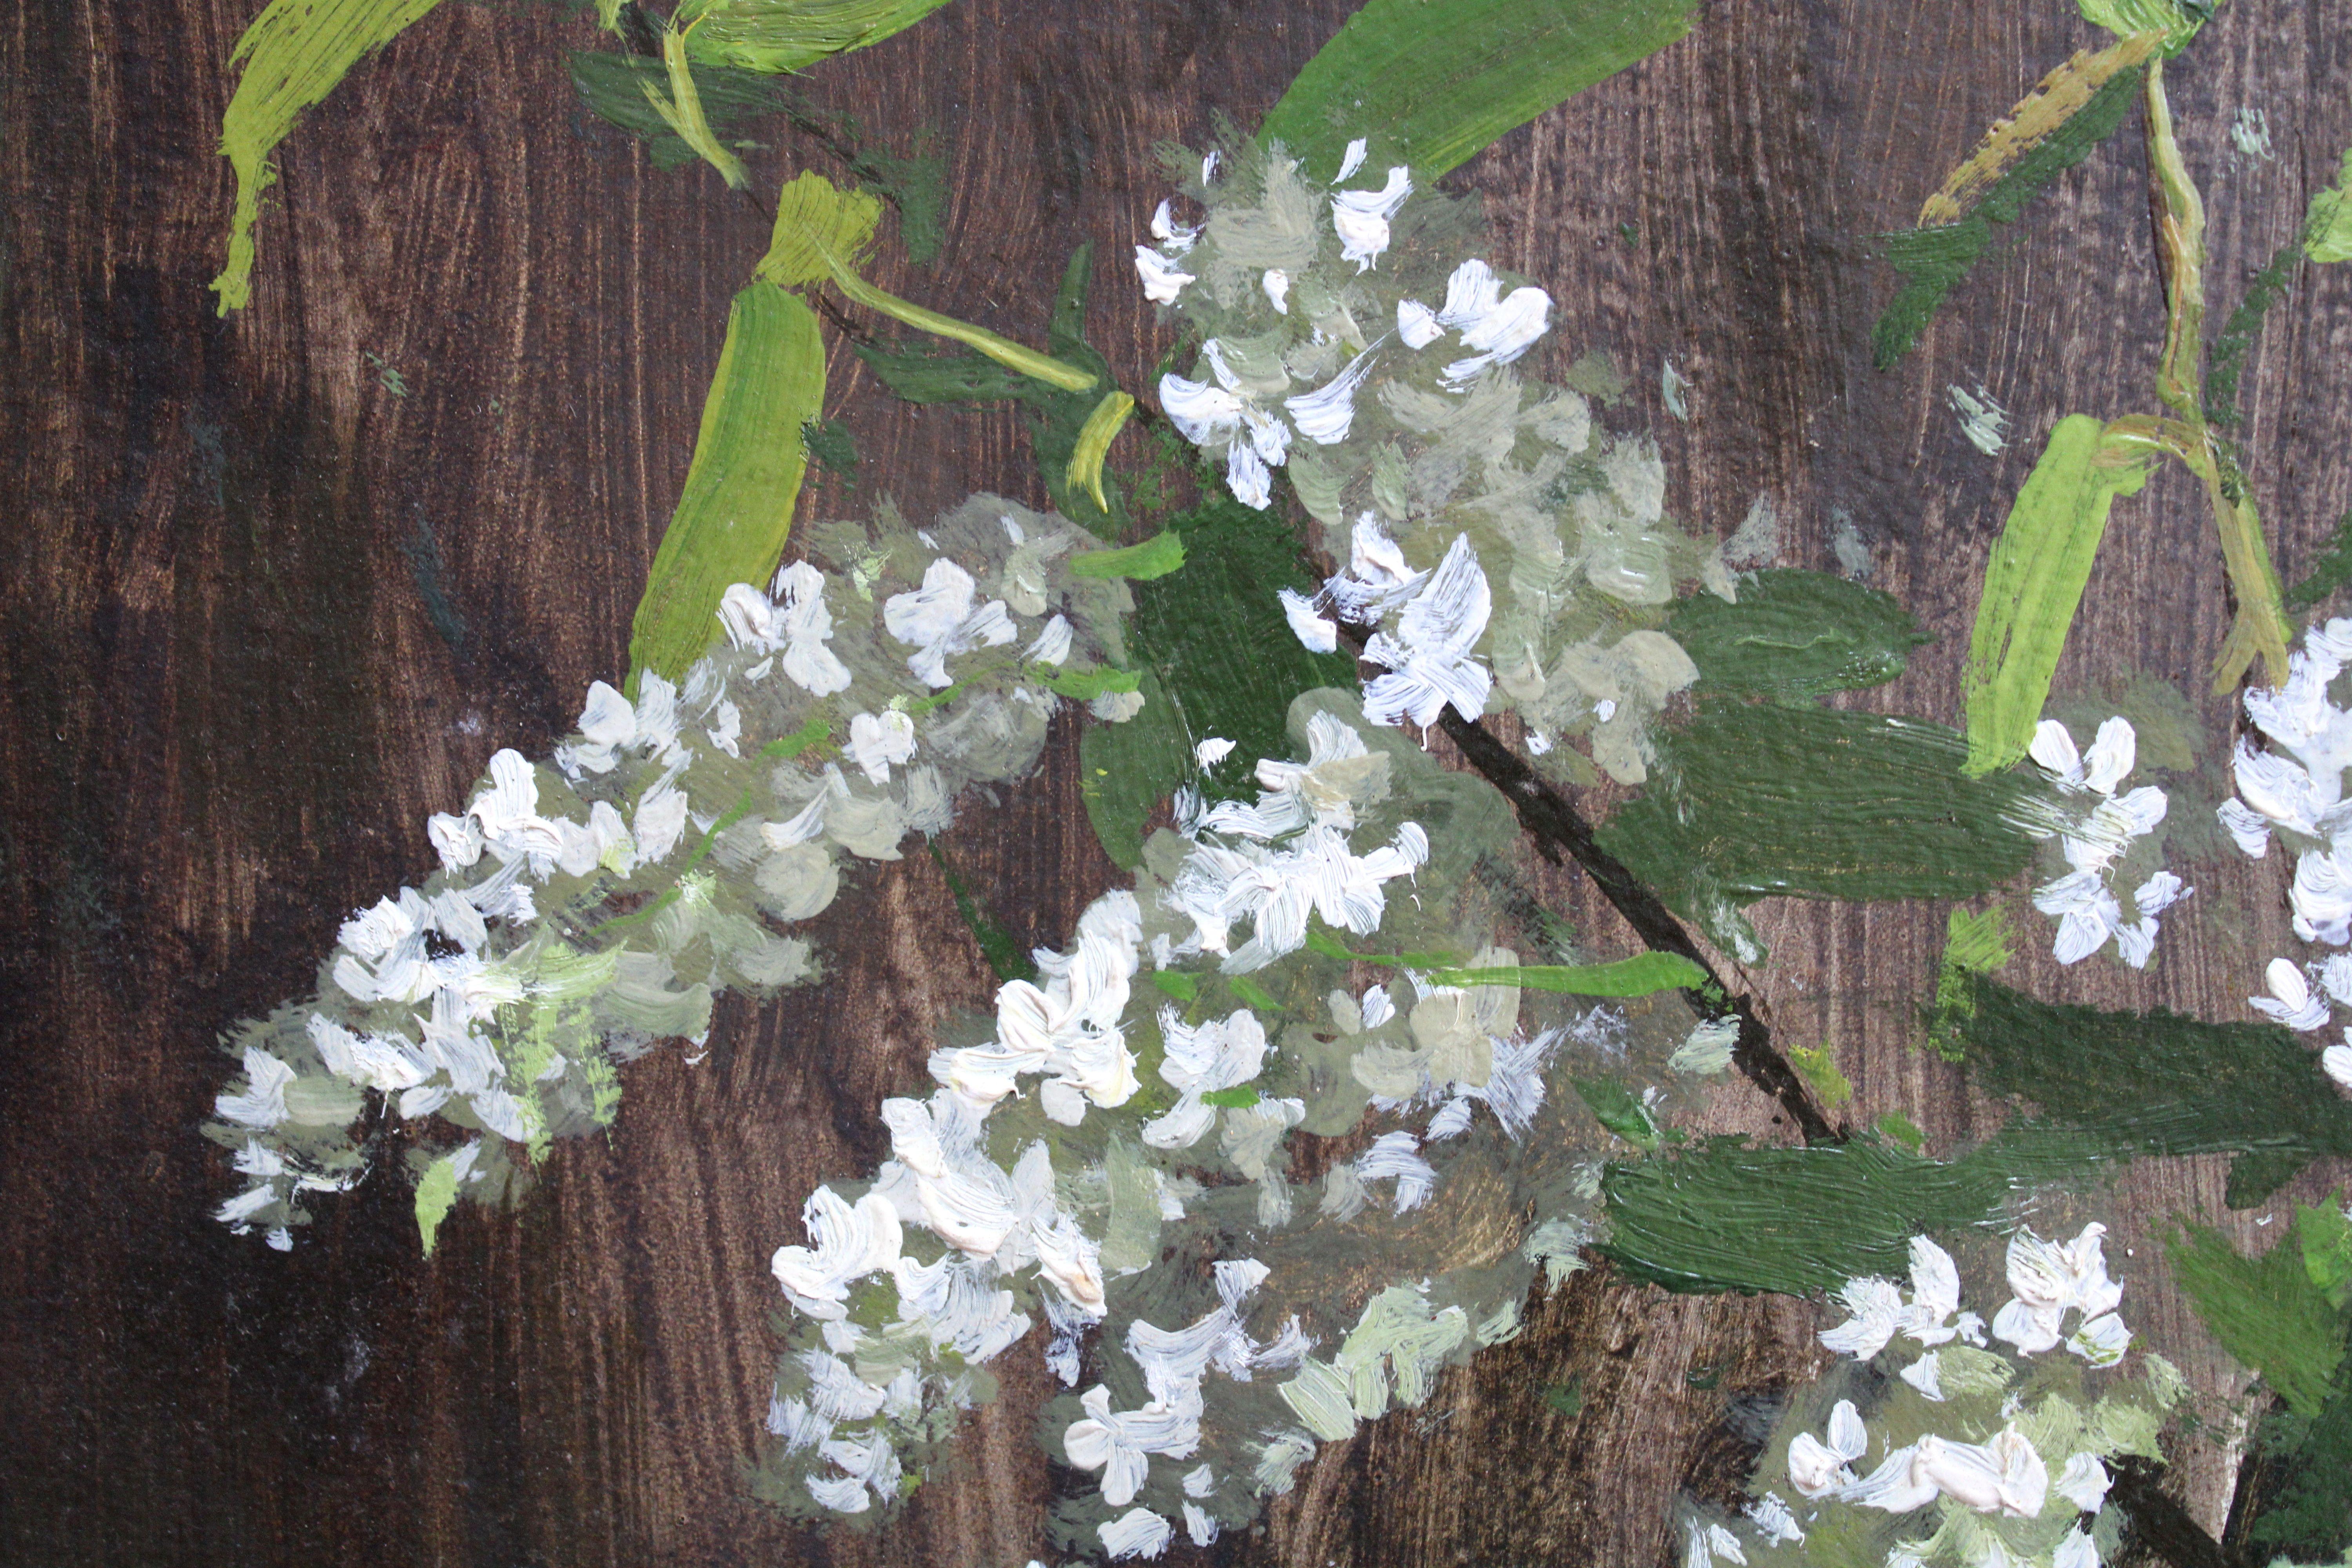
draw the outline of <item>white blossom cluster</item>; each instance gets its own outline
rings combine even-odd
[[[2352,944],[2352,804],[2344,799],[2346,768],[2352,765],[2352,712],[2335,706],[2327,691],[2352,657],[2352,618],[2337,618],[2305,631],[2302,647],[2290,653],[2288,679],[2283,687],[2249,690],[2244,700],[2248,716],[2270,743],[2266,750],[2242,737],[2233,761],[2237,796],[2220,806],[2220,818],[2242,851],[2254,859],[2266,857],[2274,837],[2298,857],[2289,895],[2294,933],[2305,942],[2340,948]],[[2271,996],[2252,999],[2253,1006],[2300,1032],[2315,1032],[2330,1026],[2332,1002],[2352,1008],[2352,959],[2337,953],[2302,964],[2284,957],[2272,961],[2264,976]],[[2352,1089],[2352,1027],[2345,1029],[2343,1040],[2322,1052],[2321,1065],[2336,1084]]]
[[[815,977],[816,955],[793,928],[824,911],[840,889],[843,856],[893,860],[907,834],[940,832],[966,784],[1014,778],[1029,770],[1065,698],[1083,699],[1109,720],[1132,715],[1136,678],[1118,668],[1128,589],[1116,578],[1083,574],[1094,541],[1065,520],[981,495],[919,531],[886,509],[876,523],[817,525],[810,559],[784,566],[769,588],[735,584],[718,610],[712,651],[677,683],[647,671],[632,699],[603,681],[592,686],[575,733],[541,763],[500,749],[464,811],[436,815],[426,826],[441,870],[345,921],[314,998],[240,1027],[232,1041],[245,1080],[218,1098],[211,1136],[229,1146],[247,1185],[216,1216],[287,1248],[308,1194],[348,1188],[366,1168],[352,1131],[374,1098],[404,1122],[435,1117],[461,1139],[425,1171],[425,1194],[490,1194],[552,1139],[610,1123],[619,1094],[615,1068],[663,1037],[701,1038],[719,989],[769,992]]]
[[[2168,800],[2162,790],[2147,784],[2117,795],[2137,763],[2137,733],[2128,721],[2117,715],[2102,722],[2087,752],[2081,752],[2064,724],[2046,719],[2038,725],[2028,753],[2054,784],[2063,823],[2057,834],[2069,870],[2034,889],[2034,906],[2058,921],[2053,954],[2062,965],[2080,962],[2113,942],[2118,956],[2135,970],[2147,967],[2159,930],[2158,914],[2194,891],[2168,869],[2156,869],[2130,889],[2129,917],[2118,894],[2118,874],[2137,841],[2147,839],[2167,816]]]
[[[1820,1336],[1824,1345],[1867,1364],[1895,1347],[1905,1357],[1878,1412],[1866,1422],[1853,1398],[1837,1398],[1822,1421],[1820,1400],[1798,1409],[1765,1453],[1743,1519],[1686,1519],[1686,1567],[1802,1561],[1808,1535],[1825,1530],[1853,1549],[1881,1552],[1886,1568],[2094,1568],[2117,1554],[2122,1521],[2104,1509],[2115,1458],[2127,1453],[2155,1458],[2157,1431],[2184,1384],[2162,1358],[2145,1356],[2137,1379],[2120,1373],[2133,1339],[2116,1313],[2123,1290],[2105,1272],[2102,1226],[2094,1223],[2067,1243],[2048,1242],[2023,1229],[2011,1239],[2006,1260],[2011,1299],[1992,1319],[1990,1348],[1983,1318],[1961,1309],[1959,1272],[1951,1256],[1926,1236],[1910,1242],[1910,1289],[1882,1278],[1853,1279],[1837,1296],[1851,1320]],[[2025,1360],[2063,1347],[2083,1363],[2073,1374],[2025,1378]]]
[[[1179,223],[1171,201],[1160,204],[1136,261],[1146,293],[1201,335],[1193,374],[1163,375],[1158,393],[1171,422],[1223,468],[1236,500],[1265,508],[1279,468],[1345,568],[1314,596],[1284,592],[1290,624],[1309,648],[1333,650],[1343,620],[1368,631],[1367,657],[1391,672],[1373,682],[1365,710],[1375,723],[1431,725],[1446,707],[1475,719],[1497,699],[1524,716],[1532,751],[1549,755],[1563,737],[1591,735],[1592,763],[1624,782],[1640,782],[1653,757],[1646,729],[1668,698],[1697,679],[1696,667],[1659,627],[1680,586],[1696,581],[1728,598],[1737,589],[1716,550],[1699,548],[1664,516],[1664,469],[1654,445],[1601,431],[1583,394],[1523,379],[1515,365],[1550,329],[1553,301],[1542,289],[1504,277],[1482,256],[1486,230],[1473,205],[1416,188],[1404,166],[1375,184],[1359,141],[1327,185],[1280,148],[1238,145],[1179,169],[1183,197],[1202,210],[1198,225]],[[1582,763],[1562,749],[1546,765],[1573,772]]]
[[[1203,1545],[1282,1489],[1315,1447],[1396,1406],[1423,1404],[1440,1368],[1517,1332],[1519,1303],[1538,1269],[1555,1284],[1581,1264],[1611,1136],[1553,1077],[1569,1059],[1659,1075],[1681,1032],[1633,1049],[1617,1010],[1530,993],[1559,1020],[1528,1033],[1512,950],[1464,936],[1494,928],[1469,908],[1467,871],[1500,822],[1485,786],[1444,773],[1400,737],[1364,728],[1361,700],[1328,691],[1301,697],[1291,713],[1300,760],[1262,759],[1256,802],[1180,803],[1179,827],[1153,838],[1139,885],[1098,897],[1066,952],[1037,952],[1038,979],[1003,984],[985,1038],[974,1028],[929,1058],[935,1092],[881,1105],[893,1154],[866,1186],[830,1183],[808,1202],[805,1239],[778,1249],[773,1271],[801,1321],[779,1374],[761,1494],[801,1513],[862,1513],[887,1500],[933,1456],[961,1408],[987,1397],[987,1362],[1040,1329],[1039,1353],[1069,1393],[1048,1414],[1055,1457],[1095,1482],[1061,1523],[1066,1546],[1091,1556],[1155,1557],[1179,1532]],[[1288,1143],[1301,1131],[1356,1139],[1311,1194],[1290,1184]],[[1349,954],[1431,940],[1459,943],[1458,969],[1424,956],[1367,985]]]

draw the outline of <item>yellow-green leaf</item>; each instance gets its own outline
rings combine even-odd
[[[947,0],[707,0],[682,8],[677,18],[681,27],[692,23],[691,47],[696,58],[770,74],[794,71],[829,57],[870,46],[906,28],[944,5]]]
[[[457,1192],[457,1152],[437,1157],[425,1172],[415,1193],[415,1210],[424,1253],[428,1258],[435,1248],[438,1229],[454,1205]]]
[[[2352,258],[2352,149],[2346,150],[2336,185],[2315,195],[2308,206],[2305,231],[2305,253],[2315,262],[2332,263]]]
[[[704,652],[714,637],[716,610],[728,586],[741,581],[763,585],[775,570],[786,542],[806,461],[802,426],[822,415],[825,355],[815,315],[800,298],[766,281],[754,281],[735,296],[720,360],[705,404],[694,457],[676,513],[657,552],[633,629],[631,689],[645,669],[678,679]]]
[[[854,270],[862,261],[880,216],[880,200],[861,190],[842,191],[822,175],[809,171],[783,186],[779,195],[770,248],[754,268],[757,277],[789,289],[833,279],[835,265]]]
[[[249,303],[251,272],[257,250],[254,237],[262,193],[278,178],[268,160],[292,128],[300,111],[323,100],[353,65],[429,12],[438,0],[272,0],[241,37],[229,58],[232,66],[244,62],[236,89],[223,119],[220,152],[231,161],[238,184],[225,269],[211,284],[223,316]]]
[[[1109,445],[1131,416],[1135,399],[1122,391],[1115,390],[1106,395],[1092,411],[1078,432],[1067,470],[1066,483],[1071,489],[1083,489],[1092,497],[1098,508],[1108,512],[1108,505],[1102,484],[1102,469]]]
[[[720,174],[730,189],[745,189],[749,179],[739,157],[719,142],[702,108],[699,94],[689,66],[685,37],[675,30],[665,30],[662,39],[662,55],[671,94],[667,100],[651,82],[640,83],[644,96],[673,132]]]
[[[2141,464],[2104,441],[2105,426],[2094,417],[2076,414],[2060,421],[2014,502],[1988,563],[1965,676],[1969,773],[1979,776],[2023,759],[2042,713],[2065,636],[2081,599],[2116,496],[2136,493],[2146,481]]]

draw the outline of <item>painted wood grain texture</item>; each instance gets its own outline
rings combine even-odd
[[[558,1147],[520,1213],[458,1212],[423,1263],[401,1185],[371,1183],[279,1256],[207,1220],[230,1184],[195,1128],[229,1069],[217,1031],[308,988],[344,913],[428,868],[424,818],[459,799],[496,746],[540,752],[568,726],[587,681],[621,673],[630,612],[683,477],[730,297],[766,243],[766,216],[699,166],[668,174],[574,104],[561,52],[594,42],[587,12],[448,5],[352,77],[284,150],[250,309],[224,322],[210,308],[232,184],[214,145],[240,5],[168,0],[115,12],[30,0],[0,26],[0,342],[5,354],[0,711],[0,1560],[20,1564],[1023,1563],[1055,1479],[1032,1435],[1038,1374],[1019,1373],[898,1525],[877,1533],[788,1529],[738,1484],[774,1361],[767,1262],[814,1184],[877,1160],[877,1101],[920,1084],[933,1022],[991,994],[929,857],[865,868],[824,924],[832,981],[765,1007],[723,1002],[707,1058],[666,1050],[633,1068],[613,1134]],[[1828,567],[1842,519],[1868,543],[1874,574],[1941,639],[1869,706],[1953,718],[1976,582],[2004,506],[2057,416],[2146,408],[2160,339],[2144,160],[2132,132],[2058,181],[2017,248],[1980,265],[1901,369],[1869,369],[1869,324],[1892,289],[1867,237],[1905,224],[1992,117],[2091,34],[2057,1],[1715,0],[1688,39],[1506,140],[1454,177],[1487,193],[1506,263],[1555,295],[1554,356],[1614,350],[1666,449],[1674,507],[1704,531],[1728,531],[1759,492],[1777,498],[1790,563]],[[1542,1306],[1528,1334],[1315,1461],[1259,1528],[1176,1563],[1661,1564],[1675,1489],[1727,1499],[1773,1393],[1815,1367],[1817,1309],[1788,1300],[1667,1298],[1596,1271]],[[885,288],[1034,342],[1069,247],[1091,237],[1106,258],[1090,328],[1131,390],[1160,351],[1150,307],[1110,272],[1160,195],[1153,144],[1265,110],[1347,5],[959,0],[918,28],[808,78],[811,97],[899,142],[928,132],[950,164],[946,250],[934,271],[879,262]],[[2352,5],[2239,0],[2169,77],[2190,163],[2205,183],[2222,304],[2286,237],[2352,133]],[[1866,1117],[1901,1108],[1945,1147],[1994,1114],[1914,1043],[1944,911],[1767,903],[1756,914],[1776,960],[1757,980],[1784,1041],[1835,1045]],[[2231,716],[2200,684],[2226,626],[2221,563],[2194,483],[2172,472],[2118,510],[2056,687],[2063,698],[2143,668],[2193,693],[2217,758]],[[2352,273],[2312,268],[2259,340],[2247,376],[2255,487],[2292,581],[2352,499]],[[2284,862],[2244,863],[2210,840],[2175,858],[2199,889],[2149,973],[2027,963],[2035,994],[2231,1017],[2285,932]],[[1113,872],[1087,835],[1066,726],[1034,781],[967,810],[947,842],[1023,941],[1057,943]],[[888,489],[916,517],[980,487],[1031,487],[1017,420],[893,405],[835,339],[831,402],[857,437],[867,491],[817,487],[819,515]],[[2137,1167],[2084,1210],[2113,1224],[2139,1327],[2210,1392],[2210,1433],[2168,1483],[2218,1526],[2234,1383],[2157,1270],[2150,1219],[2221,1202],[2220,1163]],[[1982,384],[2011,410],[2020,438],[1998,459],[1969,447],[1942,398],[1948,383]],[[766,188],[823,156],[777,126],[749,163]],[[1736,1081],[1718,1091],[1713,1126],[1778,1136],[1762,1097]],[[1549,885],[1608,952],[1626,951],[1601,903],[1563,874]],[[2241,104],[2268,109],[2275,161],[2236,156],[2225,130]],[[1686,426],[1657,405],[1664,354],[1691,383]],[[442,631],[411,563],[437,548]],[[1585,1403],[1571,1419],[1542,1396],[1574,1383]]]

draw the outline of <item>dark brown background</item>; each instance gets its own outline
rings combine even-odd
[[[831,983],[771,1008],[726,1005],[707,1060],[667,1050],[632,1068],[614,1134],[559,1149],[520,1214],[461,1213],[423,1264],[403,1187],[377,1181],[276,1255],[205,1217],[233,1184],[195,1129],[231,1067],[213,1043],[230,1022],[305,991],[344,913],[430,868],[422,821],[460,799],[495,746],[537,752],[567,728],[586,682],[621,669],[627,618],[684,472],[730,296],[763,245],[765,218],[700,167],[667,174],[575,105],[561,58],[595,37],[582,14],[452,2],[354,74],[283,150],[250,310],[224,322],[211,310],[232,185],[214,146],[242,3],[164,0],[115,12],[35,0],[0,26],[0,343],[5,369],[5,837],[0,837],[0,1557],[13,1563],[1022,1563],[1050,1476],[1031,1432],[1031,1382],[974,1422],[961,1460],[885,1532],[796,1533],[745,1497],[736,1470],[765,1405],[775,1291],[764,1267],[814,1181],[872,1165],[877,1100],[919,1082],[932,1020],[990,994],[927,857],[869,869],[830,922]],[[2148,407],[2160,314],[2137,123],[2045,199],[1898,373],[1868,368],[1867,329],[1892,284],[1866,237],[1903,224],[1989,120],[2091,33],[2061,0],[1716,0],[1689,39],[1508,138],[1454,178],[1487,193],[1507,264],[1559,301],[1554,354],[1613,349],[1665,444],[1678,513],[1723,532],[1769,491],[1786,521],[1785,563],[1823,565],[1841,513],[1870,542],[1875,572],[1943,640],[1874,702],[1950,720],[1975,582],[2002,507],[2056,416]],[[1536,1313],[1534,1331],[1304,1470],[1299,1489],[1215,1555],[1249,1563],[1663,1563],[1675,1489],[1723,1496],[1744,1473],[1738,1416],[1812,1363],[1816,1309],[1793,1301],[1671,1299],[1588,1274]],[[1349,6],[961,0],[905,36],[813,73],[810,94],[903,147],[928,132],[951,163],[946,253],[928,273],[885,261],[884,281],[929,304],[1034,341],[1069,247],[1101,242],[1093,333],[1136,390],[1162,340],[1119,259],[1160,195],[1152,144],[1265,111]],[[2171,78],[2212,217],[2216,306],[2289,235],[2352,132],[2352,13],[2341,0],[2238,0]],[[1985,1120],[1908,1021],[1938,946],[1940,910],[1765,906],[1774,1017],[1785,1040],[1834,1042],[1870,1115],[1901,1107],[1947,1146]],[[2194,694],[2219,756],[2230,710],[2200,689],[2224,626],[2220,563],[2195,487],[2176,471],[2118,510],[2059,690],[2142,668]],[[2254,479],[2290,581],[2352,500],[2352,268],[2312,269],[2261,342],[2249,378]],[[2025,965],[2039,994],[2235,1016],[2284,933],[2284,865],[2189,863],[2197,888],[2148,975]],[[1087,833],[1066,728],[1035,781],[962,817],[949,842],[1024,941],[1055,942],[1112,873]],[[894,405],[838,351],[830,401],[857,432],[866,489],[917,516],[979,487],[1034,488],[1013,420]],[[2161,1283],[2147,1220],[2221,1200],[2218,1165],[2138,1168],[2101,1201],[2137,1326],[2221,1396],[2239,1386]],[[1980,381],[2012,411],[2020,442],[1996,460],[1964,444],[1943,388]],[[464,650],[436,637],[402,542],[436,534]],[[2172,1482],[2212,1525],[2227,1494],[2221,1447],[2200,1441]],[[2276,160],[2236,158],[2225,127],[2242,104],[2268,110]],[[780,127],[751,165],[763,184],[824,158]],[[1736,1082],[1718,1094],[1715,1124],[1775,1135],[1762,1098]],[[1693,383],[1686,426],[1656,407],[1662,353]],[[1584,1414],[1559,1416],[1539,1391],[1581,1377]],[[1556,883],[1603,943],[1620,939],[1588,895]]]

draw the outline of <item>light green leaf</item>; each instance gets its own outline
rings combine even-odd
[[[754,268],[756,277],[788,289],[832,279],[835,266],[853,269],[861,263],[880,217],[879,199],[861,190],[840,190],[820,174],[805,172],[780,190],[770,247]]]
[[[1181,536],[1171,528],[1142,542],[1124,548],[1082,553],[1070,560],[1072,576],[1100,579],[1119,578],[1139,581],[1159,579],[1177,571],[1184,564],[1185,555]]]
[[[352,67],[433,9],[438,0],[272,0],[240,37],[230,57],[231,65],[245,64],[223,121],[220,152],[232,162],[238,184],[226,268],[212,283],[222,316],[248,303],[260,197],[278,176],[268,160],[292,128],[300,111],[323,100]]]
[[[2332,263],[2352,258],[2352,149],[2346,150],[2336,185],[2315,195],[2307,209],[2304,240],[2305,254],[2315,262]]]
[[[1381,155],[1407,163],[1425,180],[1445,174],[1517,126],[1683,37],[1696,0],[1370,0],[1304,68],[1265,121],[1261,138],[1279,142],[1322,178],[1336,174],[1347,142],[1360,135],[1377,139]]]
[[[682,6],[677,20],[681,28],[690,26],[689,47],[696,58],[772,74],[795,71],[828,57],[868,47],[913,25],[945,4],[947,0],[703,0]]]
[[[2078,0],[2079,10],[2084,18],[2122,37],[2147,32],[2161,32],[2164,36],[2164,51],[2168,57],[2177,55],[2213,15],[2219,0]]]
[[[1428,977],[1433,984],[1454,986],[1516,986],[1523,989],[1590,996],[1625,997],[1645,995],[1670,989],[1693,988],[1706,984],[1706,972],[1685,957],[1654,951],[1608,963],[1571,966],[1500,966],[1482,968],[1444,968],[1431,972]]]
[[[2145,482],[2145,469],[2136,461],[2117,461],[2117,450],[2105,444],[2101,421],[2076,414],[2059,422],[2011,510],[1989,561],[1972,638],[1965,688],[1969,751],[1966,772],[1976,776],[2010,766],[2024,758],[2042,714],[2065,637],[2080,602],[2116,496],[2136,493]]]
[[[456,1162],[461,1151],[445,1154],[432,1162],[420,1181],[415,1197],[415,1210],[425,1256],[430,1257],[436,1246],[438,1229],[455,1204],[459,1178]]]
[[[694,456],[676,513],[656,556],[632,628],[630,691],[645,669],[679,679],[713,640],[717,607],[728,586],[741,581],[764,585],[777,566],[788,534],[806,462],[802,426],[820,416],[824,387],[824,351],[814,313],[795,294],[756,280],[735,296],[720,360],[706,401]]]

